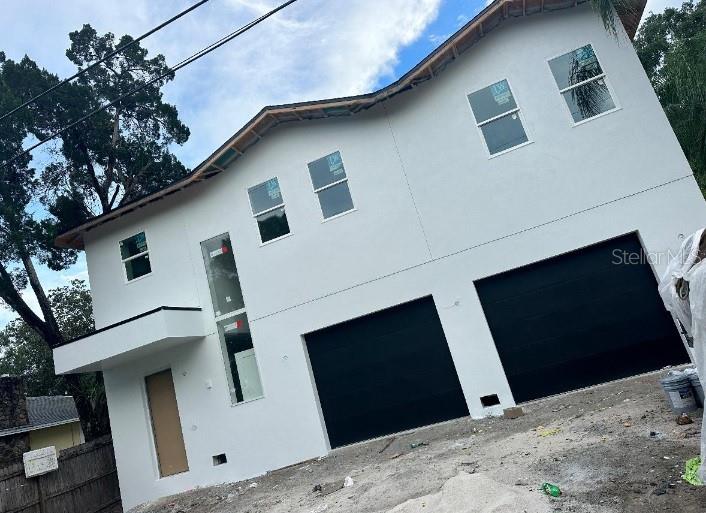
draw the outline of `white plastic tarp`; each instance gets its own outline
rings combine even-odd
[[[693,353],[702,386],[706,384],[706,261],[703,254],[704,246],[701,242],[704,235],[703,228],[685,239],[678,253],[670,261],[667,269],[659,285],[659,292],[668,310],[681,322],[689,336],[693,338]],[[706,483],[706,423],[706,408],[705,408],[701,439],[701,455],[702,465],[700,471],[700,479]]]

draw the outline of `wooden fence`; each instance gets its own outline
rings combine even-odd
[[[27,479],[24,474],[23,464],[19,463],[0,469],[0,513],[122,513],[122,509],[112,442],[109,436],[98,440],[62,451],[59,457],[59,469],[41,476]]]

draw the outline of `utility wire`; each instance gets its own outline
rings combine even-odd
[[[116,49],[97,61],[93,63],[69,77],[30,99],[6,113],[0,116],[0,122],[12,115],[21,109],[35,102],[65,84],[70,82],[104,62],[110,59],[116,55],[133,46],[154,33],[158,31],[197,8],[210,0],[202,0],[195,4],[130,42]]]
[[[112,101],[95,109],[84,116],[57,130],[38,142],[0,164],[0,167],[4,168],[18,159],[26,155],[35,149],[93,116],[113,106],[128,97],[142,90],[170,74],[175,72],[187,66],[193,62],[222,46],[288,6],[296,2],[298,0],[289,0],[263,15],[217,41],[188,57],[159,75],[145,83],[131,90]]]

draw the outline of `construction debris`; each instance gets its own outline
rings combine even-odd
[[[504,409],[503,412],[504,418],[509,419],[515,419],[520,417],[524,415],[524,413],[522,407],[514,406],[516,407],[512,407]]]
[[[541,485],[541,490],[546,494],[553,497],[557,497],[561,496],[562,493],[559,487],[553,484],[546,482]]]
[[[544,428],[544,426],[538,426],[535,430],[540,437],[544,437],[553,436],[557,434],[561,431],[561,428],[557,427],[553,428]]]
[[[440,491],[409,500],[391,509],[386,513],[492,513],[502,511],[525,511],[529,513],[550,513],[553,509],[547,500],[535,492],[502,483],[483,474],[470,475],[461,471],[459,474],[445,482]]]
[[[344,488],[345,484],[345,480],[343,481],[337,481],[320,484],[315,485],[313,489],[313,493],[318,493],[322,496],[326,496],[331,494]]]
[[[682,413],[678,418],[677,416],[676,423],[679,425],[686,425],[694,423],[690,416],[685,413]]]
[[[695,457],[687,461],[685,465],[685,472],[682,476],[682,479],[686,482],[695,486],[703,486],[704,484],[700,478],[698,474],[701,463],[701,457]]]
[[[395,441],[396,437],[390,437],[385,444],[378,452],[380,454],[381,454],[392,445],[393,442]]]

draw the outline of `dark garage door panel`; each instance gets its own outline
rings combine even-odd
[[[432,297],[427,297],[311,333],[305,336],[310,360],[331,446],[336,447],[375,437],[468,415],[468,410],[435,306]]]
[[[664,366],[688,361],[688,357],[670,315],[666,311],[657,292],[656,280],[649,264],[643,258],[639,263],[617,265],[624,254],[644,254],[636,234],[631,234],[478,281],[476,287],[501,360],[516,401],[520,402],[658,369]]]

